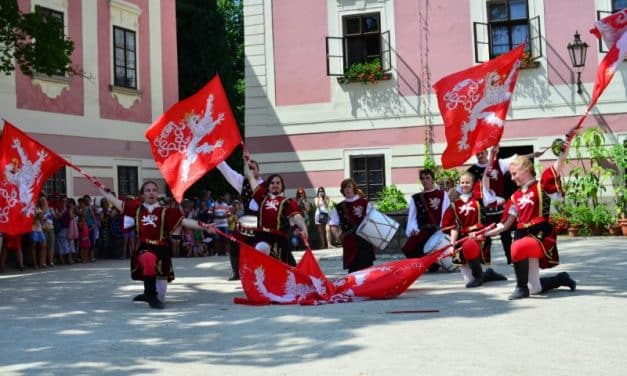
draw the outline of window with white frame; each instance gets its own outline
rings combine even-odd
[[[113,27],[114,75],[114,86],[123,87],[133,89],[137,89],[136,42],[136,35],[134,31],[129,30],[115,26]]]
[[[475,49],[475,61],[481,63],[505,53],[526,42],[527,42],[526,52],[534,60],[542,57],[540,20],[538,16],[530,17],[528,0],[487,0],[485,4],[486,22],[473,22]]]
[[[385,185],[385,155],[356,155],[350,157],[350,176],[352,176],[356,183],[358,188],[362,190],[368,200],[374,200],[378,199]]]
[[[373,12],[371,13],[355,14],[342,17],[342,37],[326,37],[327,65],[327,75],[332,76],[342,76],[352,65],[361,63],[372,62],[379,59],[383,72],[389,72],[391,69],[390,31],[381,32],[381,17],[379,12]]]
[[[118,194],[122,197],[126,197],[127,195],[131,195],[136,196],[138,192],[139,187],[138,182],[138,167],[134,166],[117,166],[118,180]]]

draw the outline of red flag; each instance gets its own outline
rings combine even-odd
[[[4,173],[0,179],[0,232],[15,235],[32,231],[32,224],[39,195],[46,180],[60,168],[66,164],[65,160],[56,153],[37,142],[5,120],[1,145],[0,166],[4,166]]]
[[[498,145],[503,132],[503,127],[517,78],[521,58],[526,44],[520,46],[500,56],[480,65],[452,74],[441,79],[433,86],[437,94],[439,107],[445,127],[447,146],[442,156],[442,164],[444,168],[450,168],[462,165],[466,161],[473,155],[491,146]]]
[[[587,112],[593,108],[599,98],[611,81],[619,65],[624,59],[627,53],[627,14],[627,8],[601,20],[597,22],[595,28],[590,31],[599,38],[603,37],[610,49],[599,65],[591,99]]]
[[[175,104],[158,119],[146,132],[145,136],[149,140],[155,162],[168,184],[176,200],[180,202],[185,191],[200,178],[218,164],[226,159],[241,142],[241,136],[219,77],[216,75],[208,84],[195,94]]]
[[[600,20],[596,21],[594,28],[589,31],[599,39],[603,39],[608,47],[613,46],[627,30],[627,7]]]
[[[331,301],[350,301],[355,298],[370,299],[387,299],[396,297],[402,293],[435,262],[436,262],[444,250],[437,250],[419,258],[401,260],[384,263],[351,273],[339,280],[335,281],[336,294],[330,298]]]
[[[245,244],[240,241],[240,279],[247,299],[235,298],[235,303],[258,305],[263,305],[272,303],[285,304],[296,304],[304,302],[313,302],[325,299],[329,294],[323,281],[315,281],[318,279],[294,267],[288,265]],[[313,261],[317,263],[314,257]]]
[[[334,294],[334,285],[327,278],[321,269],[319,264],[313,254],[312,250],[308,247],[302,257],[297,264],[296,269],[309,276],[313,284],[317,286],[320,298],[325,300]]]

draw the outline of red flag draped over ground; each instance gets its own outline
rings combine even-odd
[[[525,46],[523,44],[509,52],[480,65],[452,74],[441,79],[433,86],[437,95],[439,108],[444,122],[447,146],[442,156],[442,164],[444,168],[450,168],[462,165],[466,161],[473,155],[499,143],[503,132],[503,127],[517,78],[521,59]]]
[[[200,178],[218,164],[226,159],[241,142],[241,136],[222,85],[220,78],[216,75],[208,84],[195,94],[174,105],[152,124],[145,134],[150,143],[152,152],[155,162],[168,184],[176,200],[180,202],[185,191]]]
[[[264,254],[245,244],[240,243],[240,279],[247,298],[234,298],[235,303],[257,305],[264,305],[273,303],[313,305],[344,302],[350,302],[356,299],[387,299],[396,297],[402,293],[439,258],[443,250],[435,251],[419,259],[410,259],[389,262],[351,273],[331,284],[327,279],[311,251],[307,250],[296,267],[292,267]]]
[[[258,251],[244,243],[240,243],[240,279],[247,298],[235,298],[235,302],[241,304],[262,305],[274,303],[283,304],[294,304],[324,300],[331,293],[327,290],[326,277],[320,272],[322,278],[310,275],[296,267],[290,266],[276,259]],[[315,265],[300,265],[306,270],[313,271],[317,274]],[[315,258],[310,258],[305,262],[318,264]]]
[[[0,232],[15,235],[32,231],[32,224],[34,217],[34,210],[40,193],[46,180],[60,168],[66,164],[65,160],[57,154],[34,140],[11,124],[5,121],[1,144],[0,166],[4,169],[0,181]]]

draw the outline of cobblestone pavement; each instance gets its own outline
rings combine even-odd
[[[475,289],[464,289],[459,273],[428,273],[415,282],[407,292],[397,299],[318,306],[275,306],[253,307],[233,304],[233,297],[243,295],[240,283],[226,281],[230,269],[227,257],[175,259],[177,278],[169,287],[167,306],[164,311],[150,310],[145,303],[131,303],[131,297],[142,289],[139,283],[130,281],[128,263],[122,260],[102,260],[88,264],[56,267],[37,272],[8,270],[0,275],[0,375],[149,375],[343,375],[589,375],[627,375],[627,326],[623,323],[627,308],[627,237],[572,239],[560,239],[562,264],[544,275],[567,270],[579,283],[575,293],[563,288],[547,294],[513,302],[506,300],[514,285],[512,268],[504,264],[501,250],[495,247],[494,268],[510,277],[509,281],[491,283]],[[323,269],[330,277],[341,277],[341,249],[315,251]],[[391,313],[391,311],[438,310],[430,313]],[[400,256],[387,254],[378,258],[380,263]]]

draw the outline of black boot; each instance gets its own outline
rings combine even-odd
[[[511,256],[511,252],[512,236],[510,231],[506,231],[500,234],[501,241],[504,251],[505,256],[507,261],[507,264],[511,265],[512,263]]]
[[[482,270],[479,257],[475,259],[467,262],[467,263],[471,270],[474,279],[466,284],[466,288],[471,288],[478,287],[482,285]]]
[[[156,277],[146,277],[145,280],[146,285],[146,290],[145,295],[150,307],[154,309],[164,309],[165,307],[164,303],[159,300],[156,288]]]
[[[232,269],[232,273],[231,277],[229,277],[228,281],[235,281],[240,279],[239,272],[239,245],[234,242],[231,243],[231,248],[229,251],[229,256],[230,262]]]
[[[504,281],[508,279],[503,275],[496,272],[491,268],[487,268],[485,272],[482,275],[482,281],[483,283],[487,282],[496,281]]]
[[[542,293],[546,292],[550,290],[555,289],[559,287],[569,287],[573,292],[576,288],[576,282],[570,278],[569,274],[565,272],[561,272],[554,276],[550,277],[546,277],[540,278],[540,281],[542,289]]]
[[[148,288],[147,287],[148,283],[145,279],[144,282],[144,293],[136,295],[132,300],[134,301],[143,302],[148,302],[148,300],[146,294],[146,292],[150,289]]]
[[[528,259],[527,259],[514,263],[514,270],[516,275],[517,283],[516,289],[513,292],[509,297],[509,300],[513,300],[525,298],[529,297],[530,293],[527,285],[528,281],[529,265]]]

